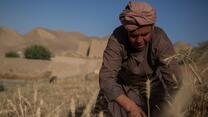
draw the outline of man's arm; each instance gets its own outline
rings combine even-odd
[[[173,56],[175,55],[175,51],[173,46],[170,40],[166,34],[165,32],[160,29],[159,35],[160,37],[158,38],[161,38],[159,43],[157,47],[157,51],[158,65],[157,71],[161,73],[158,73],[162,75],[162,79],[160,80],[163,80],[166,89],[171,96],[175,95],[175,94],[180,88],[182,84],[181,71],[179,65],[177,61]],[[171,58],[172,56],[173,58]]]
[[[120,45],[118,41],[115,37],[114,34],[112,34],[108,41],[107,46],[104,51],[103,57],[103,61],[99,76],[99,82],[101,90],[103,90],[105,94],[109,100],[114,100],[120,95],[124,94],[124,93],[120,84],[117,83],[117,79],[118,73],[121,68],[122,58],[121,53],[121,49]]]
[[[140,106],[139,106],[133,101],[125,95],[121,95],[116,98],[116,102],[120,104],[128,113],[128,117],[146,117],[146,114],[145,113]]]

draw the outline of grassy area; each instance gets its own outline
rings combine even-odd
[[[5,87],[1,87],[0,96],[0,117],[91,117],[91,110],[94,106],[97,95],[99,89],[98,82],[98,75],[86,76],[80,76],[56,80],[50,83],[49,80],[29,81],[11,81],[2,85]],[[208,110],[208,95],[207,91],[208,87],[208,80],[202,77],[198,71],[196,66],[192,63],[189,62],[183,65],[183,72],[184,84],[182,89],[181,89],[176,97],[175,101],[172,105],[172,113],[178,113],[173,117],[206,117]],[[103,116],[102,114],[99,115]]]
[[[185,50],[178,53],[173,57],[178,58],[180,62],[182,67],[182,71],[183,85],[181,89],[176,96],[176,97],[172,106],[172,112],[176,115],[172,117],[207,117],[208,113],[208,91],[207,93],[208,86],[208,82],[207,75],[208,77],[207,62],[208,58],[207,53],[208,48],[208,43],[205,43],[205,46],[203,43],[203,47],[197,47],[191,50]],[[199,52],[202,54],[197,54],[195,53]]]
[[[14,86],[7,86],[5,91],[0,92],[0,116],[3,117],[68,117],[79,116],[77,117],[84,116],[82,117],[90,116],[90,110],[95,102],[98,90],[98,77],[87,78],[80,76],[76,77],[58,80],[52,83],[40,81],[40,82],[31,81],[26,83],[22,83],[18,85]]]
[[[94,75],[90,76],[80,76],[56,80],[50,83],[48,80],[37,81],[17,82],[3,84],[2,87],[0,83],[0,117],[88,117],[92,116],[91,111],[95,102],[99,90],[98,83],[98,75]],[[197,53],[198,49],[199,49],[201,53],[195,56],[191,55],[191,51],[185,51],[175,56],[180,62],[183,69],[183,74],[184,84],[183,86],[177,95],[172,105],[172,113],[177,114],[173,117],[207,117],[208,113],[208,82],[207,77],[208,73],[207,66],[207,51],[203,44],[203,48],[194,49],[193,53]],[[104,115],[100,114],[100,117]],[[194,58],[193,60],[190,58]]]

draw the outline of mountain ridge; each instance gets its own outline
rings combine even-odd
[[[42,45],[48,47],[55,55],[68,56],[87,56],[87,52],[90,48],[91,44],[94,40],[101,40],[101,38],[97,37],[89,37],[79,32],[66,32],[62,30],[53,30],[42,27],[37,27],[32,30],[24,35],[22,35],[11,29],[7,28],[0,28],[0,46],[3,48],[0,48],[1,55],[9,51],[22,51],[27,47],[33,45]],[[103,45],[99,52],[95,53],[97,54],[101,52],[100,51],[104,50],[104,49]],[[104,44],[107,40],[108,39],[103,39],[105,40],[100,43],[104,42]],[[92,45],[94,46],[98,46],[99,49],[99,45],[100,44],[96,45]],[[103,55],[99,54],[99,58]],[[18,40],[22,40],[19,43]],[[9,41],[6,40],[11,40]]]

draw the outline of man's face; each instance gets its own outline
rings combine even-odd
[[[153,26],[151,25],[147,25],[149,26],[144,26],[135,30],[134,30],[130,32],[128,32],[129,40],[131,44],[134,48],[138,50],[142,50],[145,46],[147,43],[148,42],[149,42],[151,38],[151,34],[153,33],[151,33],[153,30]]]

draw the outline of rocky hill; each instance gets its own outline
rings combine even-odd
[[[90,54],[90,57],[96,57],[101,58],[102,56],[102,51],[104,50],[107,40],[108,39],[101,39],[97,37],[89,37],[85,35],[78,32],[66,32],[62,30],[52,30],[40,27],[34,29],[30,32],[25,35],[21,35],[14,31],[10,29],[6,28],[0,28],[0,52],[2,57],[6,52],[11,51],[22,51],[23,53],[24,48],[28,47],[28,46],[36,44],[45,46],[49,48],[56,56],[84,57],[88,57]],[[95,51],[97,49],[100,51]],[[89,52],[92,50],[94,52]],[[95,42],[100,42],[98,43]]]
[[[25,44],[26,41],[25,40],[22,36],[13,30],[8,28],[0,28],[0,56],[4,55],[4,53],[12,50],[16,50],[17,51],[22,49]]]

